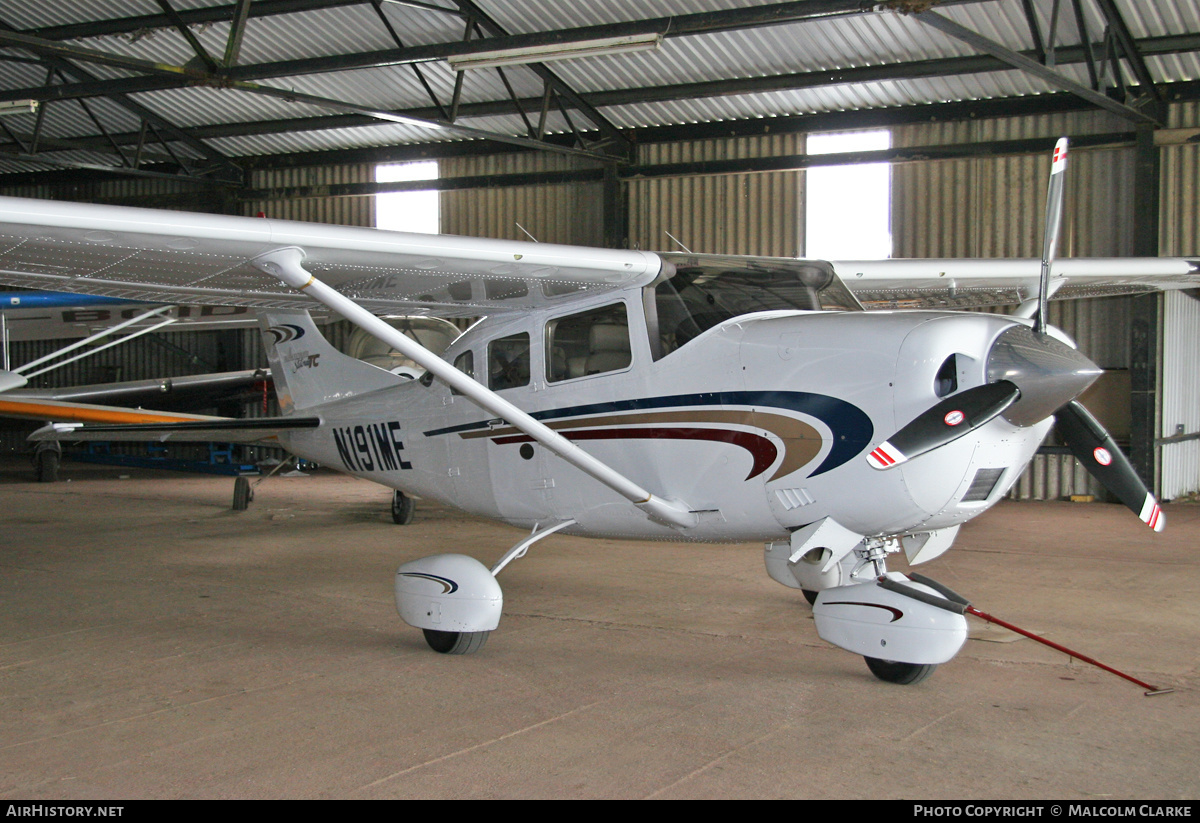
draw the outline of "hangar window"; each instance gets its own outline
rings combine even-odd
[[[806,245],[805,258],[825,260],[884,259],[891,256],[890,204],[891,190],[890,164],[885,163],[810,166],[806,171]],[[890,149],[890,131],[878,131],[809,135],[806,148],[809,155]]]
[[[440,233],[439,196],[435,189],[424,190],[385,192],[376,195],[376,227],[387,230],[426,233]],[[376,166],[376,182],[381,183],[434,180],[438,178],[438,165],[436,161],[382,165]]]

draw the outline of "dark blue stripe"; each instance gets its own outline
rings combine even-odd
[[[774,408],[795,411],[818,419],[829,428],[833,436],[833,445],[827,457],[810,477],[829,471],[849,461],[868,446],[873,436],[873,425],[869,416],[855,405],[830,396],[804,392],[778,391],[736,391],[692,394],[605,402],[535,412],[530,415],[540,421],[611,413],[690,406],[742,406]],[[489,424],[487,420],[423,432],[427,437],[486,429]]]

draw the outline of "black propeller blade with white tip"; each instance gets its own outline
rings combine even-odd
[[[1057,430],[1060,437],[1089,472],[1154,531],[1161,532],[1165,526],[1165,518],[1156,500],[1103,426],[1078,401],[1072,401],[1056,412]]]
[[[867,458],[870,465],[879,470],[887,469],[946,444],[965,435],[996,417],[1019,398],[1021,392],[1013,382],[1002,380],[966,390],[948,397],[919,415],[871,452]]]
[[[1052,169],[1048,186],[1042,259],[1037,312],[1035,319],[1035,331],[1040,334],[1046,333],[1049,295],[1049,283],[1053,264],[1056,256],[1063,210],[1064,190],[1064,173],[1066,168],[1069,140],[1063,136],[1056,143],[1052,160]]]

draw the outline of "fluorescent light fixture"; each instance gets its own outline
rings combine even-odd
[[[31,99],[26,100],[4,101],[0,101],[0,116],[23,113],[34,113],[38,110],[39,101]]]
[[[661,44],[663,35],[656,33],[595,39],[475,53],[461,56],[451,56],[446,59],[454,71],[545,62],[591,56],[599,56],[657,49]]]

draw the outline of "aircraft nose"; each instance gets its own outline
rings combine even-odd
[[[1028,426],[1044,420],[1084,391],[1101,374],[1101,369],[1081,353],[1047,334],[1038,334],[1025,325],[1015,325],[1002,333],[991,346],[987,360],[987,378],[989,382],[1008,380],[1020,389],[1020,398],[1002,413],[1005,419],[1017,426]]]

